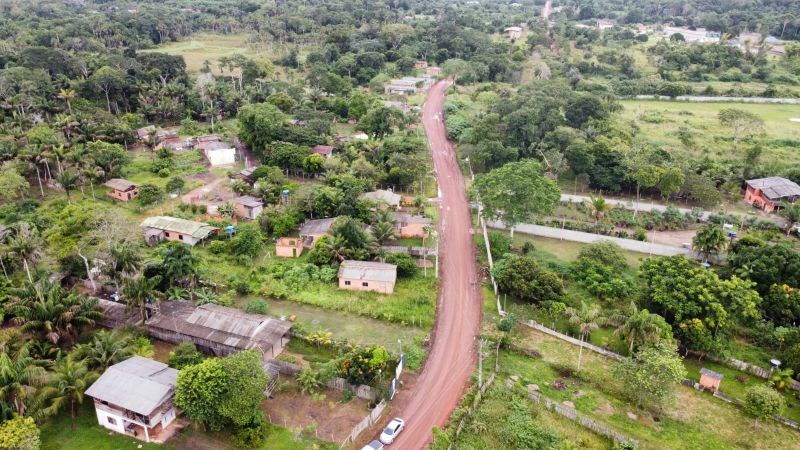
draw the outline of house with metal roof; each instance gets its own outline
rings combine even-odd
[[[113,198],[122,201],[130,201],[138,196],[138,187],[134,182],[119,178],[112,178],[105,182],[103,185],[112,189],[106,194]]]
[[[333,156],[334,148],[333,146],[325,145],[314,145],[310,150],[310,154],[317,154],[327,159],[332,156]]]
[[[723,375],[706,368],[701,368],[700,373],[700,379],[699,383],[702,388],[706,390],[714,391],[715,392],[719,390],[720,384],[723,378]]]
[[[396,232],[401,238],[423,238],[428,236],[426,229],[432,225],[432,219],[419,215],[414,215],[404,212],[394,212],[392,215],[392,220],[394,224]]]
[[[160,303],[158,312],[145,323],[151,336],[158,339],[174,343],[192,341],[204,352],[217,356],[224,356],[244,350],[259,351],[265,361],[277,357],[290,338],[289,333],[293,323],[270,316],[247,313],[239,309],[212,304],[205,304],[197,307],[191,302],[172,301]]]
[[[142,229],[146,241],[148,245],[154,245],[163,240],[170,240],[182,242],[192,246],[218,232],[219,229],[210,225],[201,222],[197,222],[184,219],[166,216],[154,216],[145,219],[140,225]]]
[[[130,435],[148,442],[154,441],[161,442],[158,438],[176,419],[177,413],[173,401],[178,371],[160,362],[139,356],[134,356],[124,361],[109,367],[84,393],[93,399],[98,421],[101,426],[119,433]]]
[[[401,196],[389,190],[384,190],[380,189],[375,191],[369,192],[361,195],[359,199],[372,201],[380,204],[384,204],[394,208],[400,208]]]
[[[233,199],[233,203],[235,207],[237,217],[252,220],[256,219],[263,211],[263,203],[262,199],[253,196],[245,195]]]
[[[769,214],[779,209],[782,202],[793,203],[797,201],[800,197],[800,185],[788,179],[780,177],[769,177],[757,179],[747,180],[745,194],[744,198],[745,202],[763,210]]]
[[[300,230],[300,236],[304,243],[304,247],[311,249],[318,239],[329,234],[336,219],[337,218],[326,218],[322,219],[307,220],[302,226]]]
[[[362,291],[368,291],[388,294],[392,294],[396,283],[397,273],[397,266],[392,264],[378,262],[366,261],[345,260],[341,263],[338,274],[340,289]]]

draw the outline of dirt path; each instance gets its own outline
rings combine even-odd
[[[541,17],[546,21],[548,20],[550,15],[552,11],[552,0],[547,0],[541,12]]]
[[[442,200],[440,206],[440,253],[441,281],[433,345],[423,371],[413,387],[400,390],[395,399],[397,415],[406,421],[406,429],[392,447],[405,450],[426,449],[432,440],[431,427],[444,425],[463,394],[476,363],[476,338],[479,330],[482,299],[480,294],[468,206],[463,177],[456,159],[454,146],[447,139],[442,117],[442,107],[449,82],[441,81],[431,87],[422,112],[422,118],[433,155],[434,164]]]

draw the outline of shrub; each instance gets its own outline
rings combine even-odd
[[[245,307],[245,311],[249,313],[256,314],[266,314],[268,310],[268,304],[266,300],[262,299],[254,299],[249,301]]]
[[[522,300],[539,302],[546,301],[558,301],[564,288],[560,279],[553,273],[542,269],[538,264],[535,258],[531,256],[522,256],[512,255],[497,262],[493,270],[493,274],[501,290],[510,294]]]
[[[397,266],[398,276],[403,277],[412,277],[417,274],[418,269],[414,260],[410,255],[403,253],[390,254],[385,260],[389,263]]]
[[[219,241],[215,240],[210,242],[207,247],[209,252],[216,255],[222,254],[227,252],[229,247],[228,244],[229,241]]]
[[[232,284],[235,291],[238,295],[246,295],[250,293],[251,289],[249,283],[245,280],[241,278],[234,280]]]
[[[759,419],[772,415],[779,415],[782,411],[784,407],[784,398],[775,390],[763,384],[753,386],[747,390],[746,395],[744,409],[746,413]]]
[[[616,271],[622,271],[628,267],[623,250],[619,245],[611,241],[606,240],[589,244],[583,247],[579,254],[579,259],[584,259],[604,265]]]
[[[164,193],[159,187],[152,184],[144,184],[139,187],[139,192],[138,199],[139,203],[143,206],[147,206],[152,205],[159,202],[163,199]]]
[[[173,351],[169,353],[169,358],[166,363],[171,367],[179,370],[192,365],[197,364],[203,361],[204,357],[202,353],[198,351],[194,343],[190,341],[183,341]]]

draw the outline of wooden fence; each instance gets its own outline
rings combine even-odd
[[[376,423],[382,414],[387,404],[385,400],[383,400],[371,410],[369,414],[362,419],[359,423],[355,425],[351,432],[340,445],[340,448],[343,448],[349,444],[354,443],[363,431],[375,423]]]

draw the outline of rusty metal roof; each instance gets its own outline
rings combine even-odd
[[[136,184],[130,181],[124,179],[118,178],[112,178],[105,182],[104,185],[115,190],[120,191],[126,191],[136,187]]]

